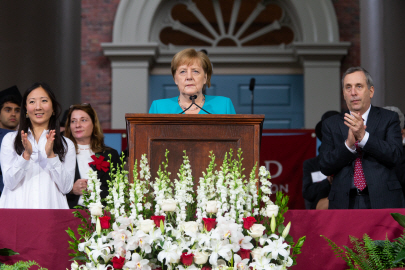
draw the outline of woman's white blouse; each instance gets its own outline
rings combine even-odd
[[[6,134],[1,144],[0,161],[3,176],[4,188],[0,201],[0,208],[21,208],[44,209],[69,209],[65,194],[69,193],[72,189],[74,180],[76,157],[75,148],[73,142],[67,138],[65,138],[68,147],[64,162],[60,161],[58,156],[52,158],[48,158],[45,152],[46,134],[50,131],[44,130],[37,143],[29,130],[28,133],[28,139],[31,143],[33,152],[29,160],[25,160],[22,156],[17,154],[14,148],[14,142],[17,132],[10,132]]]

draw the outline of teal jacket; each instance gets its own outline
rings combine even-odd
[[[205,101],[202,108],[212,114],[236,114],[234,107],[231,100],[229,98],[220,96],[215,96],[205,95]],[[180,114],[183,110],[178,103],[178,97],[172,97],[174,98],[162,99],[153,101],[149,111],[150,114]],[[202,110],[200,110],[199,114],[208,114]]]

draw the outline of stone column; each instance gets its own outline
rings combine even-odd
[[[304,120],[305,128],[309,129],[313,129],[320,120],[323,113],[330,110],[340,111],[341,92],[340,73],[341,60],[342,56],[347,54],[347,50],[350,45],[350,42],[341,42],[339,43],[312,44],[304,43],[294,43],[295,51],[301,62],[304,69],[304,112],[305,116]]]
[[[111,60],[112,72],[112,90],[111,117],[112,129],[126,129],[125,113],[147,113],[148,109],[149,69],[150,65],[156,57],[157,53],[157,43],[130,45],[119,44],[103,43],[102,46],[105,54]]]
[[[361,66],[365,68],[371,75],[373,79],[375,91],[372,101],[373,105],[382,107],[385,106],[385,72],[384,49],[383,17],[384,13],[383,5],[384,7],[383,0],[360,0],[360,18],[361,56]]]

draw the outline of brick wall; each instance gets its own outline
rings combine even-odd
[[[342,59],[341,72],[342,75],[349,67],[355,66],[359,66],[361,61],[360,48],[360,5],[359,0],[333,0],[333,3],[338,20],[340,39],[340,41],[347,41],[351,42],[351,46],[349,47],[348,54]],[[341,110],[347,110],[347,106],[343,98],[343,94],[341,90]]]
[[[103,55],[103,51],[100,44],[104,42],[111,42],[114,19],[117,8],[120,0],[82,0],[82,11],[81,18],[82,22],[81,43],[81,101],[84,103],[90,103],[97,112],[103,129],[109,129],[111,126],[111,69],[109,59]]]
[[[110,61],[104,56],[100,44],[103,42],[111,42],[114,17],[120,0],[82,0],[82,20],[81,47],[82,53],[81,58],[81,99],[83,103],[90,103],[95,109],[99,116],[102,128],[107,129],[111,127],[111,74]],[[352,43],[349,49],[349,54],[342,59],[342,73],[349,67],[360,65],[360,7],[359,0],[332,0],[338,19],[340,35],[340,41],[349,41]],[[342,109],[345,109],[345,103],[342,97]]]

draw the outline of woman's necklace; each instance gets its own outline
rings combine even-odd
[[[90,150],[90,147],[85,147],[83,148],[79,146],[79,150],[84,150],[82,151],[86,150]]]
[[[180,101],[180,95],[178,98],[178,103],[180,107],[184,110],[185,110],[191,105],[185,106],[183,106]],[[198,106],[194,106],[192,107],[188,110],[193,111],[200,108],[196,107]],[[203,96],[203,99],[199,106],[202,107],[205,101],[205,96]]]

